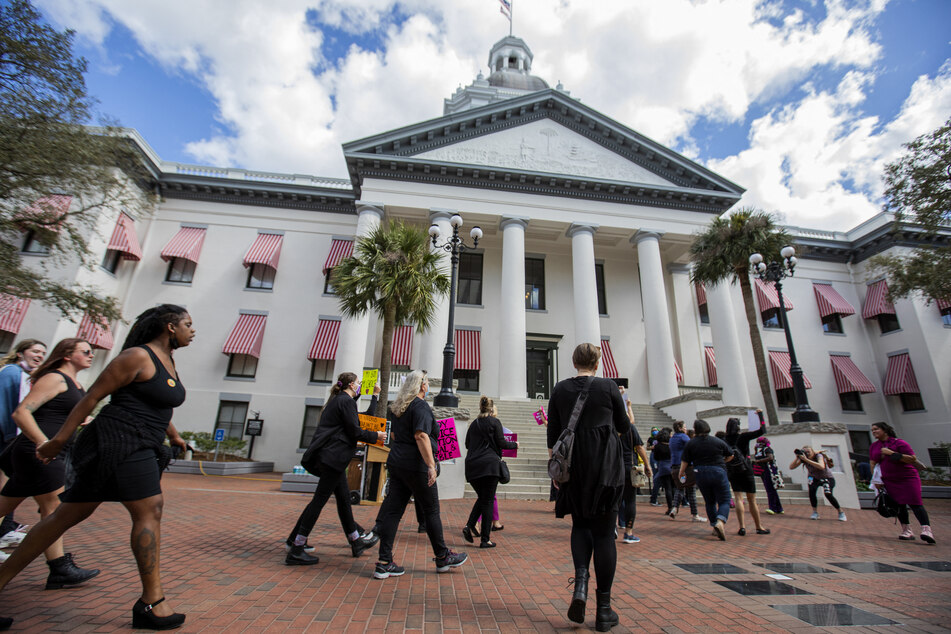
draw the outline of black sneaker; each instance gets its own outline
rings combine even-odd
[[[307,554],[311,554],[315,552],[315,547],[310,545],[305,542],[303,549]],[[285,541],[285,552],[289,552],[294,545],[292,542]]]
[[[285,560],[285,565],[313,565],[319,563],[319,557],[310,555],[306,553],[303,546],[292,546],[286,555]]]
[[[467,561],[468,557],[465,553],[455,553],[450,550],[444,558],[434,558],[437,573],[443,573],[448,572],[450,568],[459,567]]]
[[[365,551],[374,545],[379,542],[379,537],[371,531],[370,533],[363,535],[351,543],[352,553],[353,557],[358,557]]]
[[[400,576],[405,573],[405,569],[397,565],[393,562],[385,563],[378,563],[375,566],[373,577],[376,579],[385,579],[391,576]]]

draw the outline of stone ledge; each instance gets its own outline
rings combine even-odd
[[[811,423],[786,423],[767,427],[769,436],[783,435],[799,433],[847,433],[847,428],[845,424],[838,423],[809,422]]]
[[[171,473],[198,474],[204,473],[208,475],[234,475],[254,473],[269,473],[274,471],[274,462],[222,462],[187,460],[173,460],[167,469]]]
[[[708,392],[698,392],[686,392],[674,397],[653,403],[653,407],[661,408],[696,400],[718,401],[722,397]]]
[[[711,418],[719,416],[727,415],[746,416],[748,410],[754,408],[739,406],[721,406],[723,407],[714,408],[697,412],[697,417],[702,419],[709,417]]]

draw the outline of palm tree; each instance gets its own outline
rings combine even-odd
[[[333,285],[338,296],[341,310],[346,317],[359,317],[371,311],[383,320],[380,385],[381,392],[376,412],[377,416],[384,418],[387,404],[393,335],[396,325],[406,323],[415,323],[419,333],[426,332],[430,327],[434,316],[437,299],[449,292],[450,279],[438,267],[442,252],[431,252],[427,232],[398,220],[379,226],[368,235],[356,241],[354,256],[342,260],[333,270]]]
[[[749,207],[745,207],[737,210],[727,217],[717,217],[702,234],[697,235],[690,249],[692,266],[691,281],[697,284],[714,285],[730,277],[733,284],[738,282],[741,288],[757,374],[769,422],[773,425],[778,424],[778,418],[768,379],[765,356],[757,318],[750,279],[749,258],[753,253],[761,253],[767,261],[780,261],[780,249],[791,242],[791,238],[775,221],[772,215]]]

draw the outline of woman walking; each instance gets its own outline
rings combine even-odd
[[[159,474],[171,455],[162,442],[167,436],[171,444],[185,450],[186,444],[171,423],[173,409],[184,402],[185,390],[178,376],[173,358],[174,350],[191,343],[195,333],[190,316],[183,307],[166,304],[144,311],[135,321],[119,355],[108,365],[86,394],[72,410],[59,432],[37,448],[37,458],[48,463],[58,455],[80,425],[102,399],[111,395],[111,400],[75,442],[72,453],[75,482],[62,494],[60,506],[31,530],[20,546],[0,568],[0,590],[45,549],[55,542],[65,531],[86,519],[105,501],[120,501],[132,517],[131,544],[142,586],[142,595],[132,608],[133,627],[158,630],[178,627],[185,621],[185,614],[174,614],[164,599],[159,570],[160,552],[160,525],[163,503]]]
[[[694,522],[705,522],[706,518],[699,516],[696,501],[695,480],[693,470],[688,468],[682,481],[678,476],[675,483],[676,491],[673,511],[668,515],[671,520],[675,520],[681,506],[686,503],[689,507]],[[669,442],[671,454],[672,478],[679,471],[683,449],[690,439],[685,430],[685,422],[676,420],[673,426],[673,434]]]
[[[584,623],[590,564],[593,556],[597,587],[596,631],[607,631],[619,622],[618,615],[611,608],[611,593],[617,560],[614,526],[624,485],[624,464],[622,443],[630,442],[630,423],[618,386],[611,379],[595,378],[601,355],[601,348],[589,343],[582,343],[575,348],[572,358],[578,376],[558,382],[553,389],[549,404],[547,442],[550,450],[569,423],[575,404],[582,392],[588,393],[577,423],[572,457],[570,480],[559,486],[555,509],[556,517],[572,516],[572,524],[570,544],[575,571],[573,596],[568,611],[568,619],[578,623]]]
[[[11,447],[13,475],[0,492],[0,515],[11,513],[29,496],[37,502],[42,519],[48,516],[60,505],[59,495],[64,489],[66,462],[59,457],[45,464],[36,458],[36,448],[59,431],[71,411],[86,393],[76,379],[78,372],[90,367],[94,354],[89,343],[81,339],[69,338],[58,343],[47,358],[32,374],[33,388],[14,412],[13,419],[22,432],[16,439]],[[45,589],[58,589],[81,584],[99,574],[97,569],[82,569],[76,566],[70,553],[65,553],[61,537],[46,549],[45,554],[50,571]]]
[[[620,526],[624,528],[622,542],[626,544],[640,543],[640,539],[634,533],[634,524],[636,520],[636,488],[633,482],[633,469],[638,460],[644,465],[646,475],[649,481],[653,474],[649,465],[649,459],[641,438],[635,426],[633,407],[630,400],[625,400],[626,410],[630,423],[626,438],[622,438],[622,451],[624,467],[624,485],[618,515]],[[623,386],[620,390],[623,395]]]
[[[761,424],[758,429],[754,431],[740,432],[740,421],[736,418],[731,418],[727,421],[724,441],[735,451],[734,458],[729,464],[727,468],[730,484],[734,495],[736,510],[736,514],[739,525],[738,536],[746,536],[743,493],[755,525],[756,533],[762,535],[771,534],[763,525],[755,497],[756,492],[755,479],[753,468],[748,459],[750,452],[749,444],[752,439],[760,437],[764,434],[766,428],[762,410],[756,410]]]
[[[767,514],[784,514],[783,507],[777,491],[776,480],[779,476],[778,469],[776,464],[774,451],[771,449],[770,442],[764,435],[756,439],[755,449],[751,461],[753,465],[754,474],[759,475],[767,495],[768,503]]]
[[[483,395],[480,400],[480,413],[476,419],[470,423],[466,436],[465,443],[467,450],[465,461],[465,477],[478,495],[462,533],[467,542],[473,543],[473,534],[480,534],[480,548],[493,548],[497,545],[489,539],[493,527],[492,514],[493,502],[499,482],[501,455],[502,449],[516,449],[519,443],[506,440],[501,423],[496,417],[497,413],[493,400]],[[481,533],[475,531],[475,524],[481,515]]]
[[[661,487],[664,490],[667,509],[664,514],[668,516],[673,512],[673,486],[671,464],[672,466],[672,453],[669,445],[671,429],[665,427],[659,431],[652,455],[653,455],[657,465],[657,471],[654,475],[654,486],[652,494],[656,500]]]
[[[696,483],[704,499],[707,515],[715,534],[721,541],[725,541],[725,524],[729,517],[730,501],[730,485],[726,470],[726,464],[733,460],[733,451],[725,442],[715,437],[711,437],[709,424],[700,418],[694,421],[694,436],[683,449],[679,474],[681,481],[685,480],[688,467],[692,466]]]
[[[816,452],[811,446],[804,446],[803,448],[794,450],[796,456],[790,465],[791,470],[801,465],[805,467],[807,471],[808,493],[813,512],[810,519],[819,520],[817,491],[821,487],[827,500],[835,509],[838,513],[838,521],[847,521],[846,516],[832,492],[835,486],[835,482],[831,468],[830,460],[821,452]]]
[[[898,517],[902,530],[899,539],[905,541],[915,539],[910,527],[908,510],[910,507],[921,527],[920,538],[927,543],[932,544],[936,543],[930,524],[929,516],[922,503],[920,474],[915,466],[917,459],[912,448],[907,442],[897,438],[895,431],[889,423],[879,422],[871,425],[871,433],[875,439],[870,448],[870,463],[873,469],[879,464],[883,483],[889,496],[901,506]]]

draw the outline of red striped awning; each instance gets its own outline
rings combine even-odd
[[[256,358],[260,357],[267,316],[256,314],[240,314],[238,319],[223,347],[222,352],[226,354],[242,354],[252,356]]]
[[[833,314],[837,314],[843,316],[855,314],[855,310],[853,306],[834,289],[831,284],[815,283],[814,281],[813,287],[820,314],[823,318]]]
[[[259,233],[255,241],[251,246],[244,257],[243,265],[247,268],[255,264],[263,264],[277,271],[283,240],[283,235],[268,233]]]
[[[791,362],[789,353],[786,351],[769,351],[769,357],[772,375],[774,382],[775,389],[790,389],[794,387],[791,375]],[[803,381],[806,388],[812,388],[812,384],[803,372]]]
[[[601,361],[602,370],[604,378],[619,378],[619,374],[610,344],[609,340],[603,339],[601,341],[601,350],[602,354]]]
[[[765,282],[758,278],[754,278],[756,287],[756,293],[760,312],[764,312],[771,309],[776,309],[780,308],[778,295],[774,284]],[[793,310],[793,304],[785,294],[783,294],[783,300],[787,311]]]
[[[128,215],[123,212],[118,217],[113,233],[107,246],[107,250],[117,251],[122,254],[123,259],[137,261],[141,260],[142,256],[142,251],[135,231],[134,220]]]
[[[908,353],[903,353],[888,357],[888,362],[884,387],[883,392],[886,395],[896,395],[904,393],[920,393],[910,358]]]
[[[308,360],[334,360],[336,356],[338,337],[341,322],[340,320],[320,319],[315,337],[307,357]]]
[[[698,305],[703,305],[707,303],[707,299],[704,285],[700,284],[695,284],[695,291],[697,297]]]
[[[354,240],[333,239],[330,252],[325,262],[323,269],[324,275],[329,270],[335,267],[344,259],[352,255]]]
[[[58,231],[61,223],[67,214],[72,200],[72,196],[54,194],[39,198],[33,204],[16,214],[16,220],[23,223],[23,228],[36,228],[40,226],[52,231]]]
[[[114,340],[108,323],[93,321],[89,315],[84,315],[77,332],[76,337],[87,341],[91,347],[106,350],[111,350],[114,345]]]
[[[704,348],[708,378],[708,386],[718,385],[718,380],[716,366],[715,352],[713,346],[705,346]]]
[[[951,300],[941,299],[936,300],[939,311],[944,311],[951,308]]]
[[[837,389],[839,394],[851,392],[870,393],[877,392],[874,386],[869,380],[859,369],[854,363],[849,356],[832,354],[830,357]]]
[[[683,374],[681,369],[674,359],[675,373],[676,380],[678,384],[683,384],[684,380]]]
[[[897,314],[894,306],[888,297],[888,288],[885,279],[876,282],[868,286],[865,302],[863,306],[862,315],[863,319],[870,319],[882,314]]]
[[[0,331],[3,331],[14,334],[18,333],[21,326],[30,303],[30,299],[21,299],[8,294],[0,293]]]
[[[391,363],[394,365],[405,366],[409,366],[411,361],[413,333],[413,326],[410,325],[396,326],[393,336],[391,355]]]
[[[161,253],[161,258],[167,262],[179,257],[197,264],[203,244],[207,229],[195,227],[181,227],[179,231],[166,245]]]
[[[454,335],[454,344],[456,353],[454,365],[455,369],[464,370],[481,370],[481,362],[480,331],[472,330],[464,330],[456,329]]]

